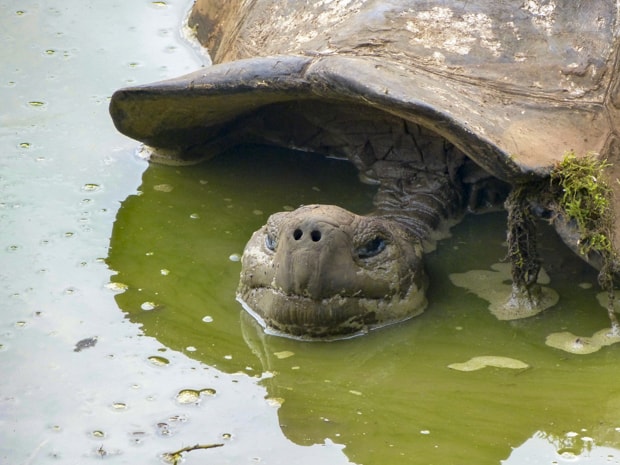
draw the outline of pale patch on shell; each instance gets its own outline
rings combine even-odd
[[[429,10],[422,11],[416,10],[408,10],[403,16],[413,15],[405,24],[406,29],[413,34],[411,42],[415,44],[422,44],[427,48],[435,47],[445,51],[462,55],[468,55],[472,48],[477,45],[489,50],[495,56],[499,56],[502,48],[493,31],[491,18],[483,13],[456,15],[452,9],[445,7],[434,7]]]
[[[551,35],[556,16],[555,12],[556,6],[555,2],[552,0],[545,2],[538,0],[526,0],[523,4],[521,8],[525,11],[531,14],[531,18],[532,24],[538,28],[544,30],[547,35]]]
[[[249,41],[253,46],[258,47],[262,44],[277,41],[287,41],[298,48],[317,37],[320,30],[330,29],[334,30],[336,26],[347,20],[351,16],[358,13],[365,0],[318,0],[320,1],[309,2],[292,12],[282,8],[277,2],[266,11],[264,17],[272,19],[268,26],[258,27],[252,31]]]

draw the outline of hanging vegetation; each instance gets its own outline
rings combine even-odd
[[[614,304],[615,298],[613,277],[618,271],[618,253],[614,246],[614,223],[613,192],[605,172],[610,165],[606,160],[601,160],[593,153],[578,158],[573,152],[569,152],[554,168],[551,173],[551,191],[557,205],[557,213],[574,222],[579,233],[578,248],[580,253],[587,257],[596,254],[601,258],[602,264],[598,277],[599,284],[608,294],[608,312],[614,332],[620,334],[620,326],[614,312]]]
[[[537,281],[541,263],[537,250],[537,236],[536,220],[531,210],[529,197],[533,193],[530,185],[514,187],[504,204],[508,214],[508,230],[507,234],[508,250],[507,258],[512,265],[511,271],[512,275],[513,287],[511,302],[534,307],[538,305],[540,290]]]
[[[614,335],[620,335],[620,325],[614,311],[615,294],[614,289],[614,275],[620,271],[619,260],[620,256],[614,245],[614,225],[613,192],[606,175],[606,169],[611,165],[605,160],[600,160],[595,153],[579,157],[569,151],[562,160],[554,166],[550,174],[549,184],[540,181],[515,187],[504,204],[508,212],[508,258],[512,265],[513,291],[513,301],[518,295],[531,305],[537,305],[538,288],[536,282],[540,268],[540,261],[536,248],[536,220],[531,210],[532,203],[543,203],[552,210],[555,218],[559,217],[576,228],[579,237],[577,247],[580,253],[589,259],[597,254],[602,264],[598,277],[599,286],[608,293],[608,304],[607,309]]]

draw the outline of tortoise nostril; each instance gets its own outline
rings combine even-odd
[[[295,229],[293,233],[293,236],[295,240],[300,240],[303,234],[302,230],[298,229]]]
[[[320,231],[316,230],[313,230],[311,233],[311,237],[312,241],[316,242],[320,241],[321,237],[322,236]]]

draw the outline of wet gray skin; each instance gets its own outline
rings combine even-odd
[[[392,235],[390,240],[412,242],[414,250],[465,211],[502,202],[509,184],[517,187],[547,176],[552,166],[571,149],[580,156],[593,151],[610,160],[619,157],[620,85],[617,70],[617,7],[604,0],[594,0],[583,6],[567,0],[548,4],[475,1],[308,2],[277,0],[238,1],[200,0],[194,5],[189,22],[217,65],[172,80],[118,90],[109,107],[117,129],[151,147],[152,160],[167,163],[196,163],[242,142],[257,142],[298,148],[350,160],[362,174],[380,185],[374,216]],[[304,208],[285,221],[281,215],[270,220],[272,232],[284,241],[255,237],[246,250],[239,295],[255,316],[272,329],[294,335],[327,336],[361,331],[418,314],[425,307],[423,295],[409,299],[409,313],[387,309],[386,302],[401,304],[409,288],[396,285],[377,298],[375,288],[352,280],[343,288],[341,276],[359,276],[354,265],[359,232],[351,229],[346,258],[337,262],[339,272],[328,271],[327,266],[306,268],[312,254],[307,247],[322,249],[317,256],[341,256],[330,241],[288,240],[299,224],[318,221]],[[555,227],[569,247],[577,249],[573,227],[559,217]],[[423,271],[418,257],[411,272],[420,293]],[[399,265],[387,273],[393,282],[400,282]],[[610,175],[617,178],[619,164],[611,164]],[[319,285],[305,277],[312,274],[325,281]],[[348,301],[361,296],[364,305]],[[316,310],[310,318],[310,301]]]
[[[308,337],[330,337],[355,333],[366,329],[409,318],[423,311],[426,305],[425,291],[427,287],[427,279],[423,268],[420,242],[411,240],[398,223],[374,217],[359,216],[339,207],[324,205],[309,205],[296,210],[272,215],[265,226],[253,234],[244,251],[238,298],[244,305],[264,326],[289,335]]]

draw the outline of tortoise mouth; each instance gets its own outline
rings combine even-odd
[[[424,290],[414,289],[404,297],[393,296],[391,299],[362,297],[345,297],[338,295],[318,300],[298,295],[290,295],[269,287],[258,287],[241,290],[237,293],[236,299],[247,313],[253,317],[268,334],[300,340],[318,340],[325,341],[347,339],[363,335],[373,330],[405,321],[423,313],[427,305]]]

